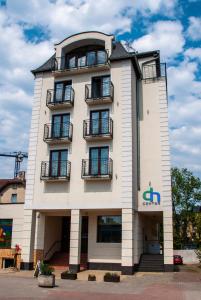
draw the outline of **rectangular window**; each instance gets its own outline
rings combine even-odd
[[[13,220],[11,219],[0,219],[0,248],[11,248],[12,234],[12,228]]]
[[[68,154],[68,150],[52,150],[50,154],[50,177],[63,177],[67,176],[68,172],[67,171],[67,164]]]
[[[17,194],[12,194],[11,197],[11,203],[17,203]]]
[[[110,76],[103,76],[101,77],[96,77],[92,78],[92,97],[95,98],[99,98],[106,97],[110,96]]]
[[[70,114],[62,114],[58,115],[53,115],[52,118],[52,138],[62,138],[69,137],[70,118]]]
[[[55,102],[61,102],[70,101],[72,98],[72,83],[71,81],[67,81],[65,82],[61,82],[55,83]]]
[[[120,215],[118,216],[98,216],[97,223],[97,242],[100,243],[121,243],[122,235],[122,224],[121,217]]]
[[[108,134],[109,132],[109,110],[101,110],[99,111],[91,111],[90,114],[90,134],[95,135],[104,134]]]
[[[90,148],[89,157],[89,174],[93,176],[106,175],[108,175],[109,171],[109,147],[97,147],[95,148]]]

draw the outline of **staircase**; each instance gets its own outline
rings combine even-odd
[[[49,264],[55,269],[63,269],[68,267],[69,263],[69,254],[65,252],[55,252],[54,254],[49,261]]]
[[[141,256],[139,265],[138,270],[140,272],[164,272],[164,259],[163,255],[157,254],[142,254]]]
[[[67,269],[69,266],[69,253],[63,252],[55,252],[51,259],[50,259],[48,263],[56,270],[60,270]],[[81,270],[83,270],[87,269],[87,254],[81,254],[81,261],[80,266]]]

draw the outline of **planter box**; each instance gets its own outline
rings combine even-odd
[[[53,288],[55,285],[55,275],[51,274],[53,275],[39,275],[38,278],[38,286],[41,287],[49,287]]]
[[[104,282],[120,282],[120,275],[119,277],[111,278],[104,276]]]
[[[88,281],[96,281],[96,277],[94,276],[88,276]]]
[[[77,278],[77,274],[75,273],[76,274],[72,273],[65,272],[61,273],[61,279],[74,280],[78,279]]]

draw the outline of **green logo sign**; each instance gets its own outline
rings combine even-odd
[[[148,190],[143,193],[143,199],[146,201],[142,204],[147,205],[152,205],[150,204],[156,205],[160,205],[160,193],[158,192],[154,192],[153,188],[151,186]]]

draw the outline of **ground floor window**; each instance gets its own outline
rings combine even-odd
[[[98,216],[97,225],[97,242],[100,243],[121,243],[121,237],[122,225],[121,216],[115,216]]]
[[[11,248],[12,232],[12,228],[13,220],[11,219],[0,219],[0,248]]]

